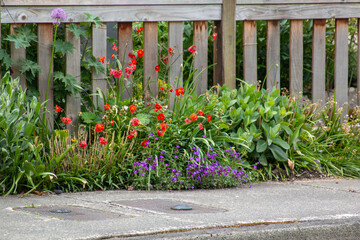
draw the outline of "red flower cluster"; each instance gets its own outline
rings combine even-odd
[[[101,56],[98,61],[99,62],[104,63],[105,57],[106,56]]]
[[[167,64],[169,59],[168,60],[168,56],[166,56],[163,60],[164,63]]]
[[[112,48],[114,51],[118,51],[118,49],[115,43],[113,43]]]
[[[158,65],[155,66],[155,71],[159,71],[160,70],[160,66]]]
[[[113,75],[115,77],[120,78],[122,74],[122,72],[119,68],[119,70],[110,69],[109,75]]]
[[[56,112],[61,112],[61,107],[57,105],[55,105]]]
[[[160,126],[163,132],[168,128],[169,128],[168,124],[164,123],[166,122],[161,122],[163,123],[160,123]]]
[[[190,117],[192,121],[196,121],[198,117],[197,114],[193,113],[190,115]]]
[[[190,53],[194,53],[196,51],[196,47],[194,44],[192,47],[191,45],[188,49],[188,50]]]
[[[157,115],[157,120],[162,121],[166,118],[165,117],[163,113],[161,113]]]
[[[129,137],[127,138],[131,140],[132,138],[136,137],[137,133],[136,129],[132,130],[134,131],[130,131],[130,134],[126,137]]]
[[[141,28],[137,29],[136,34],[138,34],[143,31],[143,27],[139,27]]]
[[[79,143],[79,147],[83,149],[86,148],[87,144],[86,141],[82,141],[80,142]]]
[[[177,96],[184,95],[184,91],[183,87],[181,87],[175,90],[176,92],[176,94]]]
[[[104,105],[104,110],[110,110],[110,106],[111,107],[109,103],[108,103]]]
[[[144,53],[145,52],[141,49],[140,48],[137,52],[137,56],[139,57],[143,57]]]
[[[100,137],[100,143],[101,145],[105,145],[109,142],[103,137]]]
[[[201,117],[202,116],[204,115],[204,112],[201,110],[199,110],[198,113]]]
[[[142,141],[141,146],[146,147],[148,145],[148,141],[147,140],[143,140],[145,141]]]
[[[162,130],[157,130],[157,133],[161,138],[164,134]]]
[[[134,118],[130,121],[132,126],[135,126],[139,125],[139,119],[135,118]]]
[[[137,109],[135,105],[130,105],[129,109],[131,113],[134,113],[136,110]]]
[[[71,121],[70,117],[63,117],[62,120],[65,126],[66,125],[67,125],[71,123]]]
[[[207,117],[207,121],[210,122],[211,120],[211,115],[208,115]]]
[[[104,130],[104,128],[103,124],[96,124],[95,129],[96,132],[100,132]]]
[[[136,58],[135,54],[131,52],[129,52],[128,55],[129,58],[134,59]]]
[[[175,51],[173,48],[169,48],[168,51],[171,56],[173,56]]]
[[[162,106],[159,104],[155,104],[155,110],[153,111],[158,112],[161,108],[162,110]]]

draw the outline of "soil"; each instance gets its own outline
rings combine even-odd
[[[277,168],[271,172],[278,178],[278,180],[288,181],[305,180],[324,179],[331,179],[336,177],[329,175],[328,175],[325,173],[320,172],[315,170],[304,169],[301,173],[296,174],[292,174],[291,172],[290,176],[288,176],[286,175],[286,171],[282,169],[280,174]],[[283,177],[280,176],[282,175]],[[285,179],[284,177],[285,175]]]

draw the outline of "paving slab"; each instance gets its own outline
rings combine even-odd
[[[240,235],[249,237],[243,239],[262,239],[254,237],[275,238],[292,235],[299,238],[282,238],[286,239],[305,239],[300,236],[312,236],[316,239],[321,239],[321,232],[341,232],[346,239],[360,239],[360,205],[359,180],[333,179],[331,180],[321,180],[286,182],[269,182],[246,185],[237,188],[210,190],[176,191],[106,191],[71,193],[43,196],[29,195],[21,198],[17,196],[10,196],[0,199],[0,239],[126,239],[130,237],[137,239],[207,239],[210,235],[217,239],[234,239]],[[64,209],[74,207],[78,209],[91,209],[93,216],[89,218],[79,218],[71,219],[51,217],[47,212],[36,211],[32,212],[20,211],[18,209],[30,209],[34,207],[40,209]],[[175,212],[169,209],[173,204],[184,203],[191,206],[201,206],[203,211]],[[103,217],[104,214],[123,217]],[[143,203],[138,205],[133,203]]]

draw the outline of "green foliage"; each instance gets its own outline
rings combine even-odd
[[[37,63],[27,59],[25,59],[21,62],[20,63],[21,68],[22,66],[21,73],[31,72],[29,73],[31,73],[33,77],[35,77],[37,72],[41,72],[41,68],[40,67]]]
[[[56,39],[54,42],[55,47],[55,51],[64,55],[68,52],[72,54],[73,54],[73,51],[74,47],[71,43],[67,42],[64,41],[60,39]]]
[[[79,26],[73,23],[69,25],[67,29],[72,32],[74,33],[76,39],[80,38],[81,36],[83,37],[87,37],[85,30],[83,29]]]
[[[14,43],[15,47],[17,49],[21,47],[25,48],[29,47],[31,42],[33,41],[35,42],[37,41],[37,37],[35,33],[32,32],[30,28],[29,28],[25,25],[22,26],[14,29],[16,34],[17,35],[9,35],[5,37],[5,40],[7,40]]]
[[[10,59],[10,55],[3,49],[0,49],[0,57],[1,63],[5,65],[6,69],[9,69],[11,66],[13,62],[11,58]]]
[[[54,79],[57,80],[61,81],[64,85],[65,88],[64,88],[67,92],[67,94],[71,95],[75,95],[81,92],[82,91],[82,87],[78,85],[77,81],[78,81],[73,75],[69,74],[64,75],[62,72],[55,72],[54,75]]]

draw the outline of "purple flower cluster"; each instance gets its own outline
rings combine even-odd
[[[55,24],[59,21],[58,23],[60,24],[60,21],[65,21],[66,19],[66,14],[64,10],[60,8],[57,8],[53,10],[50,15],[52,19],[54,19],[58,21],[55,21],[54,24]]]

